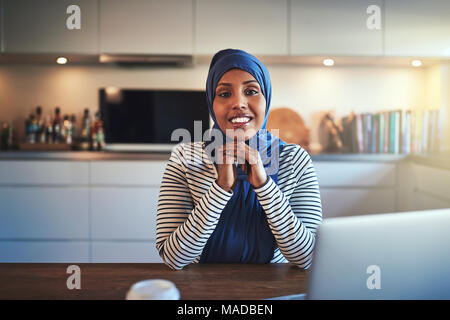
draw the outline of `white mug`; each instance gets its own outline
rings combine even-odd
[[[152,280],[148,280],[140,281],[134,284],[127,293],[126,300],[180,300],[180,294],[178,290],[174,284],[170,281],[161,279],[154,279]]]

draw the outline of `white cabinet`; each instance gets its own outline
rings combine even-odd
[[[384,189],[370,188],[352,188],[348,189],[344,188],[325,188],[321,188],[321,194],[323,218],[360,215],[382,213],[396,212],[396,191],[389,188]]]
[[[260,54],[269,55],[283,55],[288,54],[287,32],[287,0],[274,1],[270,0],[250,0],[246,1],[236,0],[230,0],[226,1],[218,0],[196,0],[195,37],[195,53],[200,54],[213,54],[222,49],[232,48],[244,50],[256,55]]]
[[[450,208],[450,170],[444,169],[418,164],[412,164],[410,173],[412,177],[413,188],[413,192],[412,200],[416,209],[418,210]]]
[[[160,182],[168,161],[75,161],[1,160],[0,165],[0,262],[162,262],[155,247],[157,207]],[[450,207],[450,171],[407,161],[358,161],[313,161],[319,182],[324,218]]]
[[[392,163],[355,161],[351,162],[335,161],[324,161],[320,162],[314,162],[314,164],[318,178],[320,187],[394,187],[396,184],[396,165]]]
[[[155,54],[192,54],[192,29],[193,5],[192,0],[130,0],[126,1],[120,0],[100,0],[100,53]]]
[[[97,28],[98,4],[96,0],[3,0],[3,37],[4,51],[8,53],[49,53],[96,54],[98,51],[98,35]],[[74,29],[70,30],[67,26],[66,21],[74,12],[67,13],[67,8],[71,5],[77,5],[80,9],[80,29]]]
[[[90,183],[93,185],[101,185],[140,186],[159,186],[161,182],[165,167],[167,162],[165,161],[96,161],[91,163],[91,174]]]
[[[92,188],[91,195],[92,227],[92,240],[102,240],[106,239],[111,240],[156,240],[156,225],[157,205],[159,192],[159,188],[97,188]]]
[[[87,241],[69,242],[45,241],[0,241],[0,262],[2,263],[6,262],[25,263],[85,263],[89,262],[89,244]]]
[[[416,210],[426,210],[435,209],[450,208],[450,201],[446,201],[442,199],[434,197],[434,196],[422,193],[418,191],[415,191],[414,194],[413,203]]]
[[[429,0],[425,1],[421,0],[389,0],[385,2],[385,54],[389,56],[410,56],[414,57],[419,56],[446,57],[450,57],[450,1],[446,0]]]
[[[87,240],[89,236],[88,208],[89,204],[89,192],[87,187],[51,187],[41,186],[39,187],[0,187],[0,239],[59,239],[63,240],[72,239],[83,239]]]
[[[434,196],[443,200],[450,202],[450,170],[442,169],[418,164],[414,164],[412,168],[412,173],[415,179],[415,190],[427,194]]]
[[[92,246],[92,262],[97,263],[161,263],[163,262],[159,255],[154,242],[115,242],[95,241]]]
[[[397,211],[397,169],[395,163],[352,161],[354,162],[330,161],[316,161],[314,164],[319,183],[321,195],[323,218],[393,212]]]
[[[40,161],[15,160],[11,161],[0,161],[0,185],[84,185],[88,186],[89,180],[89,166],[88,162],[62,161]]]
[[[382,20],[383,0],[342,0],[338,1],[334,0],[291,0],[290,23],[291,33],[290,31],[291,54],[296,55],[354,55],[377,56],[383,54],[383,46],[382,23],[379,29],[372,28],[368,28],[367,24],[367,20],[379,13]],[[375,6],[376,11],[368,10],[369,6]]]

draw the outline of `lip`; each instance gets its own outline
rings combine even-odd
[[[252,121],[254,117],[250,116],[252,115],[241,113],[243,114],[238,114],[234,115],[228,119],[231,122],[232,119],[237,118],[243,117],[250,118]]]
[[[244,123],[232,123],[230,119],[230,123],[232,124],[233,128],[237,129],[238,128],[244,128],[248,126],[249,126],[249,125],[253,120],[254,119],[250,117],[250,120],[248,122]]]

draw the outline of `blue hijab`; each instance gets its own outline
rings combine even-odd
[[[273,257],[273,253],[276,248],[276,241],[269,227],[265,213],[259,202],[255,193],[244,172],[237,166],[237,178],[232,197],[223,210],[216,227],[206,244],[200,258],[200,263],[269,263]],[[259,152],[266,170],[275,163],[269,161],[265,162],[266,156],[271,159],[273,145],[278,147],[278,156],[286,143],[277,137],[272,135],[266,130],[266,126],[271,100],[271,82],[268,70],[257,58],[241,50],[228,49],[217,52],[211,62],[206,85],[207,102],[210,114],[214,122],[213,128],[221,131],[223,139],[222,144],[232,140],[220,129],[214,114],[213,104],[217,84],[224,73],[231,69],[238,68],[251,74],[258,82],[266,101],[266,106],[264,123],[252,139],[257,139],[256,148]],[[274,182],[278,184],[278,169],[272,174],[268,174]],[[217,157],[213,152],[213,163],[217,166]],[[276,168],[278,168],[278,158],[271,161],[276,161]],[[213,141],[205,142],[205,147]],[[249,145],[250,139],[244,142]]]

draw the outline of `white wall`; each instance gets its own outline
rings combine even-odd
[[[337,116],[342,116],[353,110],[357,112],[373,112],[398,108],[422,108],[426,105],[428,79],[434,79],[433,75],[427,77],[427,72],[421,68],[369,67],[335,67],[331,68],[293,65],[268,64],[273,84],[272,107],[288,106],[296,110],[306,121],[307,125],[311,127],[311,142],[318,142],[316,130],[320,119],[320,113],[325,110],[335,110]],[[93,113],[98,108],[98,89],[107,86],[138,88],[204,89],[208,68],[207,63],[190,68],[121,68],[110,66],[93,66],[11,65],[0,65],[0,120],[13,120],[19,136],[23,136],[23,122],[28,113],[38,105],[42,106],[45,113],[53,112],[55,106],[60,106],[63,113],[76,113],[79,120],[85,107],[89,107]]]

